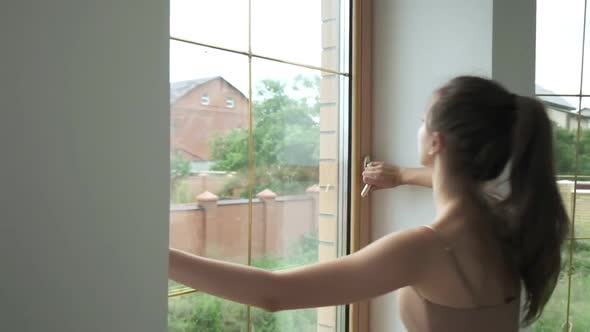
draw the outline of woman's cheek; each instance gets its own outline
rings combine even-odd
[[[418,154],[420,161],[420,162],[423,166],[425,162],[425,155],[424,146],[425,140],[424,129],[424,125],[422,124],[418,131],[418,135],[417,139],[418,143]]]

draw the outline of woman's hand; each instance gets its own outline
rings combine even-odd
[[[396,165],[391,165],[381,161],[375,161],[369,163],[363,172],[363,181],[365,184],[369,184],[373,186],[373,190],[380,189],[393,188],[404,184],[402,174],[402,168]]]
[[[372,185],[372,190],[377,189],[393,188],[402,185],[414,185],[432,188],[432,169],[428,167],[414,168],[407,168],[389,164],[379,161],[368,163],[362,174],[364,183]]]

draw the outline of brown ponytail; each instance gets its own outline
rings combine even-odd
[[[511,194],[499,205],[509,217],[508,223],[509,231],[505,240],[513,255],[514,260],[525,286],[526,294],[525,306],[527,310],[524,320],[526,326],[538,318],[551,295],[557,283],[561,266],[561,247],[568,232],[568,217],[558,189],[553,154],[552,126],[542,103],[536,99],[518,95],[516,99],[516,123],[514,127],[511,159]]]
[[[528,325],[540,316],[556,285],[561,267],[561,247],[567,234],[569,221],[558,190],[553,155],[552,126],[542,103],[537,99],[514,95],[496,82],[483,78],[471,76],[461,76],[450,81],[438,90],[438,98],[429,115],[428,127],[445,135],[447,142],[449,171],[468,177],[475,183],[482,183],[497,178],[510,160],[511,191],[507,198],[494,205],[487,205],[497,217],[491,225],[503,247],[505,257],[520,274],[526,291],[524,324]]]

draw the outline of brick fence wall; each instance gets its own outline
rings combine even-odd
[[[247,252],[249,207],[247,199],[225,200],[219,201],[218,197],[206,191],[197,197],[197,203],[172,206],[170,212],[170,242],[173,246],[197,255],[234,260],[244,259]],[[319,186],[311,186],[306,195],[276,197],[269,189],[259,193],[252,203],[253,228],[252,233],[252,257],[257,258],[266,255],[281,255],[284,249],[303,235],[312,231],[318,231],[320,235],[320,249],[328,243],[336,243],[336,225],[329,222],[332,216],[323,216],[321,210],[326,211],[328,204],[322,204]],[[578,189],[576,195],[576,223],[590,225],[590,189]],[[574,185],[573,181],[558,181],[558,186],[569,217],[573,217],[573,201]],[[333,253],[325,253],[320,253],[319,261],[330,259]],[[579,186],[590,183],[578,181]]]
[[[174,205],[170,211],[170,245],[200,256],[221,259],[238,263],[246,263],[248,250],[248,235],[249,205],[247,199],[229,200],[219,201],[218,197],[207,192],[198,196],[198,202],[194,204]],[[266,255],[281,256],[291,243],[300,239],[302,235],[318,230],[318,194],[312,190],[305,195],[278,197],[273,193],[265,189],[252,203],[252,258],[259,258]]]

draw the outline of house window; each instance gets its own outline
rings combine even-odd
[[[588,35],[586,28],[589,11],[586,7],[584,0],[561,1],[537,0],[536,61],[535,83],[537,97],[544,101],[554,128],[554,152],[557,177],[564,204],[572,222],[571,232],[563,249],[563,260],[562,269],[556,288],[541,317],[533,326],[532,331],[581,331],[590,329],[590,314],[587,308],[590,279],[590,161],[590,131],[588,124],[590,101],[590,78],[587,67],[590,63],[590,53],[585,46],[589,44]]]
[[[334,259],[347,254],[347,237],[353,238],[349,212],[353,200],[348,176],[356,162],[350,162],[352,117],[349,63],[355,59],[350,46],[352,27],[350,20],[351,3],[361,4],[361,0],[327,0],[302,2],[252,1],[223,0],[199,2],[170,0],[170,74],[172,82],[185,82],[178,85],[177,95],[186,95],[192,89],[208,84],[207,100],[232,93],[245,101],[246,112],[189,112],[183,130],[175,140],[189,156],[208,168],[192,169],[198,173],[176,178],[171,182],[170,245],[198,255],[275,270]],[[253,330],[271,329],[281,331],[315,331],[327,327],[336,332],[346,332],[347,305],[280,312],[281,320],[262,310],[211,296],[170,281],[168,323],[178,330],[204,330],[210,327],[198,323],[218,324],[228,330],[244,324]],[[275,200],[284,212],[270,216],[260,206],[264,200]],[[248,233],[245,228],[266,223],[281,223],[288,233],[259,233],[278,231],[273,227],[257,227]],[[193,235],[211,227],[219,227],[210,232],[228,235],[215,237]],[[177,162],[178,174],[185,174],[187,162]],[[226,98],[226,108],[235,108],[235,98]],[[214,213],[215,222],[204,225],[210,213]],[[207,201],[207,209],[199,208],[199,199]],[[262,239],[272,239],[261,246]],[[232,8],[230,20],[227,8]]]
[[[235,106],[235,100],[231,97],[227,97],[226,100],[226,107],[229,108],[234,108]]]
[[[203,94],[201,97],[201,104],[204,105],[209,105],[210,101],[209,96],[208,94]]]

